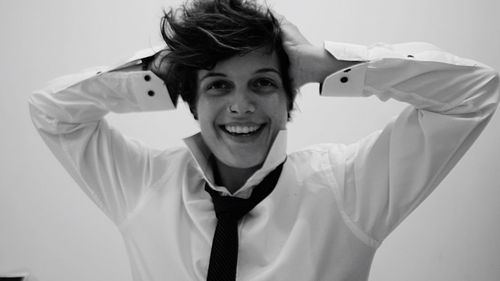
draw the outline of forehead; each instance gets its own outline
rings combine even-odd
[[[276,52],[271,52],[266,49],[258,49],[242,55],[237,55],[230,58],[226,60],[218,62],[213,69],[209,70],[198,70],[198,79],[209,73],[213,72],[220,73],[230,76],[248,75],[256,72],[261,69],[267,69],[271,68],[279,72],[279,61]]]

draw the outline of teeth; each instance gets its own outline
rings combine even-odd
[[[245,134],[252,133],[259,129],[261,127],[259,126],[230,126],[226,125],[225,128],[228,132],[238,134]]]

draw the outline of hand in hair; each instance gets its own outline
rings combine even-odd
[[[275,11],[274,14],[278,16],[282,35],[283,46],[290,60],[290,74],[295,89],[305,84],[313,82],[321,83],[329,75],[344,68],[357,63],[358,62],[348,62],[338,60],[322,47],[313,45],[305,38],[296,25],[287,20],[284,16],[278,15]]]
[[[168,74],[170,70],[170,65],[168,60],[164,58],[168,55],[169,51],[168,49],[163,49],[155,54],[147,63],[147,69],[152,71],[154,74],[160,78],[166,83]],[[169,94],[172,102],[175,106],[177,104],[178,96],[176,92],[168,90]],[[167,88],[168,89],[168,87],[166,84]]]
[[[168,50],[164,49],[156,53],[149,63],[148,65],[148,69],[150,70],[159,77],[161,78],[166,76],[169,68],[168,61],[163,58],[168,54]]]

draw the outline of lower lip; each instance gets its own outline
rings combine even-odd
[[[235,135],[228,133],[225,129],[221,128],[220,129],[226,137],[237,143],[250,143],[256,141],[260,136],[264,130],[267,125],[264,125],[260,128],[254,133],[246,135]]]

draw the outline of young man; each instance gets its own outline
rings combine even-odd
[[[367,280],[371,262],[377,248],[383,240],[439,183],[475,140],[492,115],[498,103],[499,75],[488,67],[444,52],[429,44],[415,43],[367,47],[329,42],[322,48],[310,45],[295,27],[284,19],[277,20],[270,11],[250,1],[194,1],[180,10],[167,13],[163,22],[163,34],[168,48],[154,56],[143,56],[114,69],[68,77],[33,95],[30,101],[33,120],[41,135],[56,156],[81,187],[118,226],[124,237],[135,280]],[[383,129],[351,145],[319,145],[286,155],[286,126],[293,103],[296,88],[308,82],[322,83],[321,94],[327,96],[377,96],[382,99],[393,98],[411,105]],[[120,112],[172,109],[179,94],[189,104],[191,111],[200,124],[200,133],[185,140],[187,147],[156,151],[127,139],[108,125],[104,117],[109,111]]]

